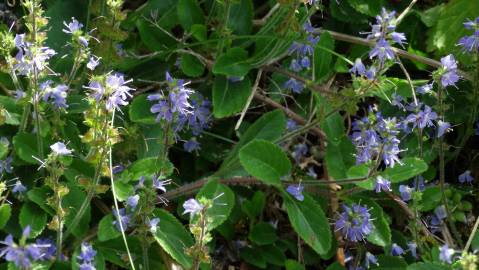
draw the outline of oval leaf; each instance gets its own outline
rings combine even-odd
[[[270,142],[263,140],[254,140],[243,147],[240,151],[239,156],[241,164],[246,170],[250,174],[268,184],[275,185],[280,185],[280,178],[285,175],[288,174],[291,168],[291,164],[287,156],[280,147]]]
[[[192,259],[185,253],[185,249],[191,247],[194,243],[192,238],[190,234],[176,218],[168,212],[162,209],[159,209],[154,212],[156,217],[160,218],[159,229],[153,235],[155,239],[164,250],[174,259],[179,263],[185,267],[189,269],[192,265]]]
[[[320,206],[310,197],[306,194],[303,202],[292,199],[288,194],[284,194],[285,204],[290,222],[294,229],[302,239],[320,255],[324,255],[328,253],[332,243],[332,235],[328,220]]]

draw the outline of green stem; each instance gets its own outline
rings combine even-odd
[[[127,253],[130,264],[133,270],[135,270],[135,266],[131,255],[126,237],[125,230],[127,228],[123,228],[123,224],[119,210],[118,200],[115,188],[114,177],[112,161],[112,147],[110,143],[109,146],[109,164],[110,172],[111,188],[113,196],[114,202],[115,210],[117,213],[118,224],[119,224],[123,240]],[[111,124],[112,129],[114,127],[115,109],[113,109]]]

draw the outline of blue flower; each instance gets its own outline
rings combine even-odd
[[[127,99],[133,95],[129,92],[136,90],[125,85],[133,80],[125,81],[124,76],[118,73],[114,74],[110,75],[106,78],[105,83],[106,83],[106,87],[109,91],[107,92],[111,93],[107,99],[106,106],[107,110],[117,109],[121,106],[124,106],[128,104]]]
[[[453,86],[455,86],[455,83],[459,81],[460,77],[457,73],[457,63],[453,55],[450,54],[442,58],[441,59],[442,68],[441,72],[441,76],[440,80],[442,87]]]
[[[440,120],[436,123],[438,124],[437,131],[437,136],[438,138],[442,137],[445,133],[451,131],[451,124],[447,122],[445,122],[441,120]]]
[[[384,191],[386,192],[391,191],[391,183],[390,181],[386,179],[381,176],[377,176],[375,184],[375,189],[376,193],[381,193],[379,192]]]
[[[304,88],[304,84],[298,81],[293,78],[290,78],[288,81],[287,80],[283,86],[285,89],[289,89],[290,90],[294,93],[296,93],[298,94],[302,92]]]
[[[432,92],[433,87],[433,83],[428,83],[430,84],[426,84],[417,88],[416,87],[416,92],[420,94],[428,94]]]
[[[406,185],[400,185],[399,188],[400,193],[402,200],[406,202],[410,200],[411,200],[412,196],[412,191],[414,190],[410,187]]]
[[[86,66],[87,66],[88,69],[93,71],[100,63],[100,61],[101,57],[98,57],[93,55],[91,56],[90,56],[89,60]]]
[[[186,152],[190,152],[196,151],[200,149],[200,143],[195,139],[190,139],[184,143],[183,147]]]
[[[51,239],[46,238],[44,239],[37,239],[35,243],[36,247],[38,247],[40,251],[41,255],[39,259],[42,261],[48,261],[54,259],[56,252],[56,247],[54,243]]]
[[[361,76],[366,74],[366,69],[360,58],[357,58],[355,61],[355,62],[351,69],[349,70],[350,72],[351,73],[357,76]]]
[[[466,183],[471,184],[474,179],[471,174],[471,172],[470,170],[466,170],[465,172],[460,175],[459,175],[458,179],[461,184],[462,184]]]
[[[294,71],[295,72],[300,72],[302,69],[303,68],[300,62],[296,59],[292,59],[292,60],[290,64],[290,69]]]
[[[406,245],[408,245],[408,250],[414,258],[417,258],[417,244],[413,242],[410,242]]]
[[[295,130],[296,128],[297,130],[298,125],[295,120],[291,119],[288,119],[286,125],[286,129],[290,132]]]
[[[404,33],[392,32],[391,35],[391,39],[396,43],[404,47],[403,45],[406,43],[406,37]]]
[[[12,173],[12,167],[11,163],[13,159],[10,155],[9,157],[8,157],[4,160],[0,160],[0,174],[2,174],[4,172],[8,173]]]
[[[7,235],[5,239],[0,242],[0,244],[6,246],[0,249],[0,257],[4,258],[6,261],[11,262],[17,267],[23,269],[31,269],[32,263],[37,261],[46,260],[48,254],[46,254],[50,245],[46,243],[40,244],[33,243],[27,244],[23,242],[28,238],[29,230],[29,226],[27,226],[24,231],[21,242],[22,244],[18,244],[14,242],[12,235]]]
[[[77,261],[81,270],[94,270],[96,269],[94,265],[94,260],[97,253],[90,244],[84,242],[81,244],[81,248],[80,253],[77,257]]]
[[[371,215],[366,207],[358,204],[352,204],[351,207],[343,204],[343,211],[338,218],[335,223],[335,230],[342,233],[344,238],[350,241],[356,242],[361,241],[366,237],[374,230],[374,226],[372,222]]]
[[[153,175],[152,179],[153,183],[153,187],[158,190],[160,190],[164,192],[166,192],[166,188],[165,186],[171,183],[171,180],[169,179],[161,181],[159,176]]]
[[[393,93],[391,97],[392,97],[391,104],[392,105],[397,107],[401,109],[404,109],[405,107],[403,104],[403,102],[406,100],[402,96],[395,93]]]
[[[395,57],[393,49],[385,39],[380,39],[376,44],[374,48],[370,51],[369,55],[370,59],[372,59],[376,57],[381,61],[379,62],[383,62],[386,60],[393,60]]]
[[[296,163],[299,163],[302,158],[306,156],[309,150],[308,146],[304,143],[299,143],[301,144],[296,144],[293,148],[292,157],[295,159]]]
[[[159,221],[160,223],[160,218],[154,218],[150,220],[149,219],[148,225],[149,229],[152,233],[156,233],[158,227]]]
[[[192,198],[184,202],[183,206],[184,210],[183,214],[187,214],[189,213],[192,218],[194,216],[203,210],[204,206],[197,201],[196,199]]]
[[[190,96],[193,91],[185,87],[185,84],[183,80],[174,80],[168,72],[165,73],[166,80],[169,84],[168,89],[168,94],[154,94],[148,96],[148,100],[153,101],[158,100],[158,103],[152,106],[150,110],[153,113],[158,113],[156,121],[159,122],[163,120],[167,122],[172,122],[175,115],[176,116],[185,116],[192,113],[192,106],[190,103]]]
[[[400,256],[405,253],[403,248],[398,245],[395,243],[393,243],[391,247],[391,255],[394,256]]]
[[[434,125],[433,121],[437,119],[437,113],[433,112],[430,106],[424,105],[424,109],[415,114],[414,113],[409,115],[406,119],[407,122],[412,123],[413,123],[413,128],[420,127],[418,128],[423,129],[426,127],[430,127],[434,126]]]
[[[471,53],[478,53],[479,51],[479,17],[478,17],[473,21],[469,20],[465,23],[464,24],[465,28],[469,30],[474,30],[474,34],[470,36],[465,36],[460,39],[458,43],[458,45],[462,46],[464,51]]]
[[[130,196],[127,198],[126,205],[132,210],[133,210],[137,207],[140,197],[138,194],[136,195]]]
[[[378,261],[376,257],[377,256],[375,256],[369,252],[366,252],[365,257],[365,267],[368,268],[369,268],[371,264],[378,265],[379,265]]]
[[[63,23],[66,27],[66,29],[61,30],[65,33],[69,34],[73,34],[77,32],[77,31],[81,31],[81,29],[83,26],[83,24],[79,23],[76,19],[72,17],[72,21],[69,23],[68,24],[64,21]]]
[[[62,84],[55,86],[57,87],[52,87],[50,86],[53,82],[49,80],[45,82],[40,84],[40,89],[42,92],[43,96],[43,100],[46,102],[51,101],[56,108],[67,108],[68,106],[66,103],[67,92],[68,88],[66,85]]]
[[[454,249],[450,249],[448,245],[446,244],[444,245],[440,248],[440,250],[439,259],[443,262],[450,264],[452,263],[452,256],[453,256],[455,252]]]
[[[12,192],[15,194],[22,194],[22,193],[26,192],[27,188],[20,182],[22,181],[17,180],[12,189]]]
[[[121,231],[122,227],[125,232],[127,230],[131,223],[131,215],[126,213],[126,209],[124,208],[122,208],[118,210],[120,211],[113,210],[113,214],[115,218],[116,219],[112,222],[113,226],[114,224],[118,230]],[[120,223],[121,221],[121,225],[120,227]]]
[[[56,142],[56,143],[50,146],[50,148],[53,152],[56,155],[61,156],[66,155],[70,155],[72,152],[72,150],[68,149],[67,148],[65,144],[61,142]]]
[[[446,218],[447,217],[447,213],[446,209],[444,205],[439,205],[441,206],[436,207],[434,211],[435,216],[440,220],[442,220]]]
[[[300,184],[296,185],[289,185],[286,190],[286,191],[294,197],[299,201],[303,201],[304,199],[304,195],[302,194],[304,190],[304,186]]]
[[[479,17],[477,17],[474,21],[468,20],[467,22],[463,23],[464,27],[469,30],[471,30],[479,28]]]

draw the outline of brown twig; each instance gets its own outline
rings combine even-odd
[[[375,42],[366,39],[345,34],[333,31],[322,29],[316,29],[316,33],[320,34],[327,32],[331,35],[333,39],[350,43],[371,47],[375,47]],[[442,66],[441,62],[435,60],[430,58],[425,57],[410,53],[404,50],[396,48],[393,48],[395,54],[403,58],[410,60],[419,62],[435,68],[439,68]],[[471,76],[464,72],[465,71],[458,70],[460,75],[464,78],[468,80],[472,80]]]
[[[254,96],[254,98],[264,103],[269,106],[274,108],[281,109],[288,117],[292,119],[296,122],[301,125],[305,125],[307,122],[305,119],[291,110],[285,107],[279,103],[257,92],[256,92]],[[310,130],[314,133],[322,140],[326,140],[326,135],[320,128],[314,127]]]

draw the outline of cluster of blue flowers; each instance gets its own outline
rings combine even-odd
[[[341,232],[344,238],[348,240],[353,242],[362,241],[374,230],[374,226],[372,222],[372,218],[367,207],[359,204],[354,203],[350,206],[343,204],[342,207],[343,209],[335,223],[335,230]]]
[[[473,30],[474,32],[472,35],[463,37],[459,40],[458,45],[462,46],[464,51],[465,51],[469,53],[479,53],[479,17],[478,17],[473,21],[470,20],[464,23],[465,28],[469,30]]]
[[[52,87],[53,81],[49,80],[46,81],[40,84],[39,88],[41,91],[43,95],[43,100],[46,102],[50,102],[57,108],[68,108],[68,106],[66,102],[68,87],[64,84],[60,84],[54,87]]]
[[[92,97],[98,102],[105,99],[106,109],[110,111],[115,110],[119,110],[120,106],[124,106],[128,104],[128,98],[132,97],[131,93],[134,89],[126,85],[127,84],[132,81],[131,79],[126,81],[125,80],[123,75],[118,73],[114,73],[109,75],[105,78],[104,83],[97,79],[93,79],[86,88],[92,90]]]
[[[295,72],[300,72],[304,70],[309,70],[310,68],[315,46],[319,41],[320,37],[315,35],[314,28],[309,21],[303,25],[303,29],[307,35],[306,40],[303,42],[294,41],[288,51],[289,55],[293,55],[296,57],[291,60],[290,69]],[[283,86],[284,88],[289,90],[295,93],[301,93],[304,88],[304,84],[293,78],[290,78]]]
[[[194,136],[200,135],[204,130],[208,128],[211,120],[210,111],[210,102],[199,94],[193,95],[194,91],[186,87],[188,83],[180,79],[173,79],[170,74],[166,71],[166,81],[168,85],[167,92],[149,95],[148,100],[158,102],[151,107],[150,111],[157,115],[156,122],[171,124],[176,139],[179,137],[178,133],[188,127]],[[200,146],[197,139],[193,138],[184,144],[184,149],[189,152],[198,150]]]
[[[25,34],[17,34],[14,40],[15,46],[18,50],[18,51],[15,57],[16,63],[13,68],[15,72],[20,75],[25,75],[29,77],[37,76],[41,72],[48,66],[48,60],[56,54],[54,50],[48,47],[43,47],[39,48],[34,44],[25,40]]]
[[[368,117],[364,117],[353,122],[351,139],[356,148],[356,160],[357,164],[367,163],[379,156],[380,156],[386,166],[393,167],[397,163],[401,164],[399,157],[400,150],[399,145],[400,141],[397,137],[400,131],[400,124],[398,123],[396,118],[385,118],[379,113],[373,113],[371,109]]]
[[[378,72],[384,67],[384,63],[388,60],[395,60],[395,54],[391,44],[397,44],[401,46],[405,45],[406,37],[404,33],[396,32],[396,15],[395,11],[389,12],[383,8],[380,15],[376,16],[376,23],[372,25],[371,31],[362,34],[367,34],[367,39],[375,42],[375,45],[369,53],[369,57],[372,61],[377,59],[377,63],[374,63],[367,69],[360,58],[356,59],[354,64],[350,70],[351,73],[355,76],[363,77],[369,80],[374,80],[376,77]]]
[[[128,197],[125,203],[125,207],[119,209],[119,213],[113,212],[116,219],[112,222],[120,232],[122,227],[125,231],[135,225],[134,215],[141,197],[140,198],[140,193],[142,189],[151,189],[162,192],[166,192],[166,185],[170,184],[172,180],[162,180],[158,175],[153,175],[151,178],[151,182],[146,180],[146,177],[142,176],[138,179],[138,184],[135,185],[134,190],[135,194]],[[156,232],[160,218],[153,218],[148,221],[148,225],[151,232]],[[122,222],[120,227],[119,219]],[[160,195],[159,197],[161,200],[162,198]]]
[[[81,248],[80,253],[77,257],[77,261],[79,265],[79,269],[82,270],[96,270],[95,264],[94,263],[95,257],[97,253],[90,244],[84,242],[81,244]]]
[[[0,257],[5,259],[6,261],[14,263],[18,268],[23,269],[31,269],[33,262],[49,261],[53,259],[56,251],[56,248],[52,241],[48,239],[39,239],[34,243],[26,243],[31,231],[30,226],[26,226],[23,231],[22,237],[18,243],[15,242],[12,235],[7,235],[5,239],[0,242],[0,244],[6,246],[0,249]]]

